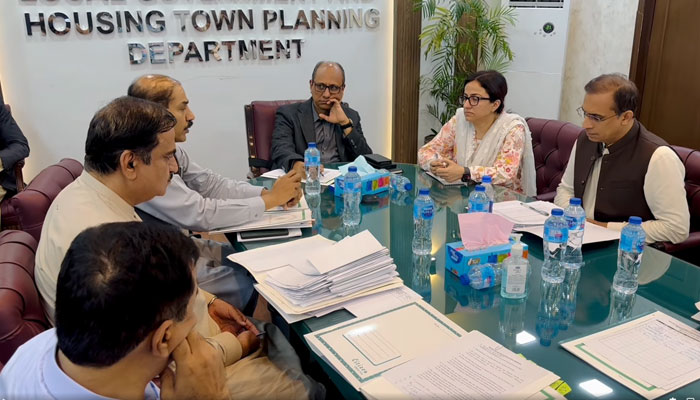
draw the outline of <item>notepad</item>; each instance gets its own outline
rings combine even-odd
[[[446,186],[452,186],[465,185],[465,183],[458,179],[457,181],[449,182],[435,175],[431,172],[429,171],[425,171],[425,173],[442,184]]]

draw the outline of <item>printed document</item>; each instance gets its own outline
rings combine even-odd
[[[459,340],[452,342],[437,352],[412,360],[385,373],[374,383],[362,388],[363,393],[372,398],[440,399],[445,398],[484,399],[529,398],[558,379],[558,376],[519,356],[475,329]]]
[[[335,178],[341,175],[341,171],[334,169],[325,169],[320,177],[321,185],[327,186],[334,182]],[[281,169],[275,169],[262,174],[261,177],[266,178],[277,179],[287,174]],[[306,182],[305,177],[301,182]]]
[[[434,352],[447,344],[465,336],[466,332],[424,301],[418,300],[368,318],[359,318],[338,324],[322,330],[305,335],[305,339],[316,353],[323,357],[357,390],[363,385],[394,367],[420,356]]]
[[[564,348],[609,376],[647,399],[654,399],[700,379],[700,332],[664,313],[658,311],[651,314],[583,338],[573,340],[562,344]]]

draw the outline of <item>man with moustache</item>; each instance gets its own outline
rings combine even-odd
[[[358,156],[373,153],[363,134],[359,114],[345,103],[341,103],[345,87],[345,75],[343,67],[338,62],[322,61],[315,66],[309,83],[311,98],[304,102],[281,106],[276,113],[272,142],[272,160],[275,168],[282,168],[287,171],[296,171],[304,175],[304,154],[309,142],[315,142],[321,154],[321,163],[353,161]]]
[[[583,104],[578,110],[584,119],[583,124],[585,131],[579,137],[572,150],[568,164],[557,191],[555,202],[559,207],[567,207],[571,197],[581,198],[589,222],[620,231],[631,215],[642,217],[647,242],[668,241],[679,244],[689,236],[690,218],[684,183],[685,169],[679,157],[665,141],[647,130],[635,117],[639,97],[636,85],[623,76],[616,74],[605,74],[592,79],[585,87],[586,92]]]
[[[301,174],[293,171],[276,181],[270,190],[242,181],[238,181],[221,176],[195,162],[179,144],[174,155],[179,169],[168,186],[165,194],[138,205],[138,209],[160,220],[184,229],[207,232],[218,228],[239,225],[262,217],[264,211],[279,206],[294,206],[301,196]],[[226,256],[234,251],[232,247],[218,242],[197,240],[202,256],[198,262],[197,273],[200,286],[240,309],[247,315],[252,315],[257,301],[257,295],[253,288],[254,279],[244,268],[227,260]],[[128,89],[128,96],[149,100],[166,107],[175,117],[177,122],[174,128],[176,143],[184,143],[195,118],[189,104],[189,100],[181,82],[165,75],[145,75],[136,79]]]

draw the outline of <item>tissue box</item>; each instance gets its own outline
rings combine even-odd
[[[446,260],[445,267],[455,275],[459,277],[467,274],[472,266],[487,263],[502,263],[504,259],[508,257],[512,246],[516,241],[510,237],[510,243],[488,247],[480,250],[469,251],[465,249],[461,241],[447,244]],[[522,257],[527,258],[528,254],[528,248],[527,244],[523,243],[524,251]]]
[[[390,186],[390,177],[391,173],[387,172],[377,172],[379,171],[366,175],[361,178],[361,184],[362,188],[361,191],[362,195],[374,194],[389,190]],[[339,176],[335,179],[334,188],[334,192],[335,196],[343,196],[344,176]]]

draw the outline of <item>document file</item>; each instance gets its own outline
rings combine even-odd
[[[351,320],[322,330],[305,335],[305,339],[316,353],[323,357],[357,390],[362,386],[394,367],[420,356],[437,350],[441,347],[467,335],[464,330],[422,300],[418,300],[370,317]]]
[[[700,332],[662,312],[658,311],[648,315],[588,336],[563,343],[562,347],[645,398],[650,399],[657,398],[692,382],[700,379]]]
[[[382,377],[365,386],[361,387],[361,391],[370,399],[402,398],[409,399],[439,399],[452,398],[475,399],[526,399],[536,394],[553,382],[557,380],[558,376],[517,355],[475,329],[464,337],[451,342],[437,352],[427,354],[385,372]]]

